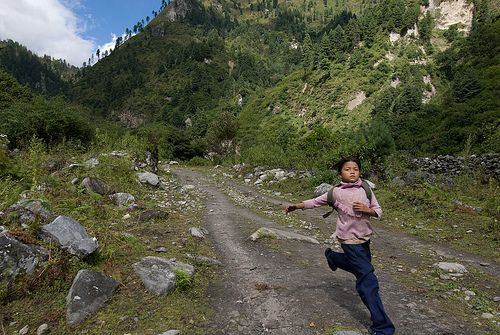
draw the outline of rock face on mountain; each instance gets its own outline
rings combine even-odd
[[[197,8],[197,5],[193,2],[189,0],[175,0],[173,6],[168,6],[167,9],[162,12],[163,15],[170,21],[176,21],[182,18],[186,17],[187,14],[192,10]]]
[[[465,0],[458,0],[444,1],[440,2],[435,0],[430,0],[428,9],[431,13],[436,19],[436,27],[439,29],[448,29],[451,25],[456,24],[463,24],[466,28],[466,30],[470,30],[472,23],[473,13],[474,7],[472,2],[468,2]]]

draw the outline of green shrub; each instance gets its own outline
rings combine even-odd
[[[176,285],[176,289],[180,291],[188,291],[191,289],[192,283],[191,277],[186,269],[174,268],[173,268],[176,278],[177,282]]]

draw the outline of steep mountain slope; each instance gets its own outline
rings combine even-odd
[[[287,151],[308,151],[308,138],[320,128],[339,136],[328,150],[356,153],[370,159],[389,154],[396,148],[414,153],[457,153],[464,149],[466,143],[477,151],[499,150],[498,129],[499,105],[497,99],[498,84],[493,80],[498,64],[498,21],[483,1],[474,6],[463,2],[421,3],[399,0],[386,0],[381,3],[358,5],[326,1],[320,3],[290,2],[206,2],[202,4],[193,0],[178,0],[171,3],[135,36],[131,37],[91,68],[84,69],[84,77],[67,92],[72,101],[90,107],[95,114],[115,120],[133,128],[153,124],[174,127],[180,134],[189,131],[188,142],[202,155],[210,151],[217,153],[238,150],[243,153],[273,147],[277,156],[286,155]],[[232,136],[226,133],[225,115],[238,118],[238,129]],[[322,135],[317,140],[332,140]],[[222,130],[210,132],[215,126]]]

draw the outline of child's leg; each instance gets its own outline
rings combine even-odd
[[[371,329],[378,334],[390,335],[394,334],[395,327],[385,312],[383,305],[378,292],[379,288],[378,280],[374,273],[374,269],[371,263],[370,241],[362,244],[350,245],[342,244],[346,259],[350,264],[352,272],[356,277],[356,288],[363,302],[369,310],[371,314],[371,319],[373,323]]]
[[[329,267],[334,271],[335,271],[337,267],[352,273],[351,266],[349,262],[348,262],[344,253],[336,252],[328,248],[325,252],[325,255],[327,259]]]

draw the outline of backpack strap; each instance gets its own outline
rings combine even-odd
[[[339,187],[341,187],[339,183],[328,190],[327,195],[327,201],[328,205],[332,207],[332,210],[324,214],[322,217],[326,219],[328,217],[337,209],[334,204],[333,197],[333,192],[334,188]],[[372,191],[372,190],[368,183],[364,180],[362,180],[362,182],[361,186],[364,190],[366,194],[367,198],[371,205]]]
[[[338,184],[334,186],[327,191],[327,201],[328,205],[332,207],[332,210],[324,214],[323,217],[324,218],[326,219],[328,217],[332,214],[334,210],[338,210],[337,209],[334,204],[333,197],[333,192],[334,188],[341,186]]]

